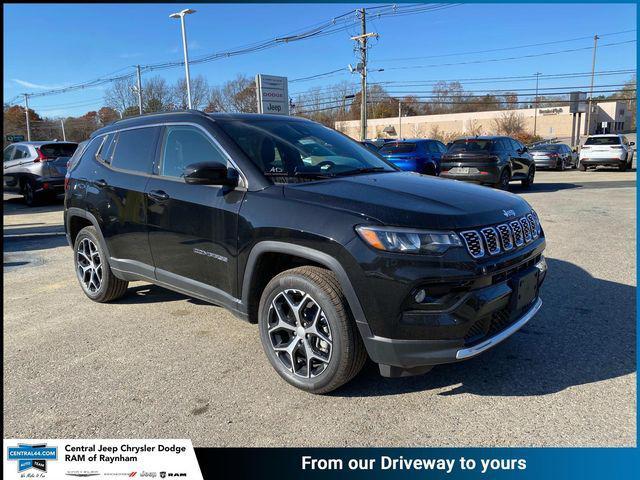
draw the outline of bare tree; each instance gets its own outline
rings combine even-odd
[[[494,119],[493,122],[494,127],[497,133],[510,136],[514,136],[523,132],[524,132],[525,121],[523,116],[515,112],[503,112],[499,117]]]
[[[171,90],[163,77],[155,76],[144,81],[142,86],[143,104],[143,111],[147,113],[168,110],[173,108],[171,101]]]
[[[257,97],[255,84],[254,80],[240,73],[235,79],[224,83],[221,87],[216,87],[211,89],[207,106],[205,111],[237,112],[255,113],[257,110]]]
[[[137,105],[137,100],[136,95],[133,89],[134,85],[130,79],[121,79],[112,83],[110,87],[105,91],[104,100],[105,105],[117,111],[122,113],[129,107]]]
[[[207,106],[210,96],[210,90],[211,90],[205,77],[201,75],[191,79],[191,89],[192,109],[200,109]],[[185,79],[180,79],[173,87],[171,93],[171,100],[176,109],[188,109],[188,97]]]

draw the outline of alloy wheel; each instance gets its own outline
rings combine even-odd
[[[76,253],[76,263],[78,276],[83,287],[89,293],[94,294],[99,291],[102,284],[103,274],[103,267],[100,255],[96,244],[88,238],[84,238],[78,245]]]
[[[307,378],[317,377],[325,371],[331,359],[333,344],[330,326],[325,314],[319,304],[308,294],[298,289],[286,289],[276,295],[269,308],[267,323],[268,335],[271,345],[278,359],[287,370],[298,377]]]

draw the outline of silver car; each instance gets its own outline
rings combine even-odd
[[[64,192],[64,179],[67,169],[67,163],[76,150],[78,144],[73,142],[45,141],[38,142],[23,142],[11,144],[4,149],[3,156],[3,178],[4,190],[22,194],[28,206],[33,206],[47,199],[53,199],[58,194]]]
[[[576,168],[578,161],[578,154],[567,145],[558,143],[548,144],[538,145],[530,148],[530,152],[534,160],[537,169],[552,168],[561,171],[568,167],[571,168]]]

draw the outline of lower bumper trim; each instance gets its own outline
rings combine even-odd
[[[456,360],[461,360],[471,358],[493,347],[499,343],[505,340],[525,325],[538,311],[542,305],[542,301],[539,297],[534,304],[526,313],[510,326],[504,330],[492,337],[472,347],[462,349],[457,351],[456,356]]]

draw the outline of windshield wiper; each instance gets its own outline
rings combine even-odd
[[[362,167],[357,169],[336,173],[336,176],[343,176],[363,174],[369,173],[380,172],[390,172],[394,170],[389,170],[385,167]]]
[[[294,173],[294,176],[297,177],[319,178],[332,178],[336,175],[332,174],[319,172],[308,172],[300,171]]]

